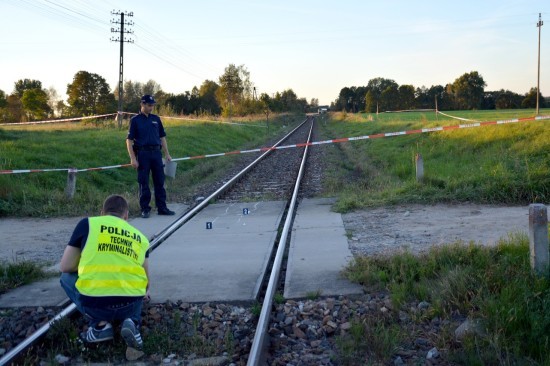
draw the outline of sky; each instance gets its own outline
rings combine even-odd
[[[366,86],[370,79],[380,77],[392,79],[400,85],[411,84],[416,87],[448,84],[466,72],[479,71],[487,84],[485,90],[505,89],[524,94],[537,84],[538,18],[542,13],[540,90],[544,96],[550,96],[550,0],[437,0],[341,0],[337,1],[311,0],[206,0],[202,1],[176,0],[143,1],[139,0],[0,0],[2,23],[0,89],[8,94],[13,92],[15,81],[26,78],[40,80],[44,88],[54,87],[64,100],[67,86],[78,71],[83,70],[103,76],[113,91],[118,82],[120,45],[109,38],[119,36],[111,32],[111,19],[121,20],[112,11],[133,12],[131,43],[124,43],[124,79],[138,82],[157,81],[165,92],[179,94],[199,86],[206,80],[217,81],[229,64],[246,65],[258,94],[271,94],[291,88],[301,98],[317,98],[322,105],[335,100],[343,87]]]

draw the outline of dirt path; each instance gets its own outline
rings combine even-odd
[[[81,218],[50,218],[46,219],[16,218],[4,218],[0,219],[0,261],[15,261],[28,260],[40,262],[42,261],[51,264],[55,264],[60,260],[65,247],[76,225]]]
[[[467,243],[471,241],[485,245],[495,244],[501,238],[505,238],[511,233],[528,232],[528,206],[514,207],[468,204],[449,205],[440,204],[432,206],[416,205],[403,205],[363,210],[342,215],[349,238],[348,242],[354,254],[365,254],[386,253],[391,251],[405,248],[416,253],[427,249],[431,246],[459,241]]]
[[[362,210],[342,215],[344,224],[350,237],[348,241],[354,254],[366,254],[383,253],[402,248],[408,248],[415,253],[434,245],[461,240],[465,242],[473,241],[477,243],[492,244],[513,232],[528,232],[528,206],[511,207],[465,204],[458,205],[405,205]],[[53,264],[58,262],[74,228],[80,218],[20,219],[0,219],[0,261],[24,260],[43,261]]]

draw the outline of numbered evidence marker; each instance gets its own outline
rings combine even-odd
[[[206,222],[206,229],[212,229],[212,222]]]
[[[248,215],[249,213],[249,209],[247,208],[243,208],[243,215]]]

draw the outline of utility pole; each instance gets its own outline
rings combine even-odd
[[[539,13],[539,20],[537,24],[538,30],[538,66],[537,85],[537,89],[536,110],[536,114],[538,117],[539,113],[539,106],[540,86],[540,46],[541,30],[543,23],[541,19],[541,13]]]
[[[111,14],[114,15],[120,15],[120,20],[114,19],[111,20],[111,24],[115,24],[119,25],[119,28],[111,28],[111,33],[119,33],[118,38],[111,37],[110,41],[119,42],[120,44],[119,71],[118,99],[118,126],[120,129],[122,125],[122,121],[123,93],[123,46],[124,42],[133,43],[133,39],[127,39],[123,36],[126,34],[133,34],[133,30],[125,30],[124,27],[125,25],[129,26],[133,26],[135,24],[131,21],[125,21],[125,16],[132,17],[134,12],[123,12],[119,11],[112,11]]]

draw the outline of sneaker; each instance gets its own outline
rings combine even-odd
[[[143,210],[141,213],[141,217],[144,218],[149,218],[150,216],[150,211],[146,210]]]
[[[128,347],[131,347],[137,349],[142,349],[143,343],[141,336],[132,319],[128,318],[123,321],[121,331],[121,335],[125,341]]]
[[[114,339],[113,338],[114,333],[112,325],[108,322],[104,327],[100,329],[96,329],[95,327],[89,327],[87,332],[82,332],[80,336],[85,342],[92,343],[96,343]]]
[[[166,209],[158,210],[158,215],[175,215],[175,212],[168,209],[168,208],[164,208]]]

